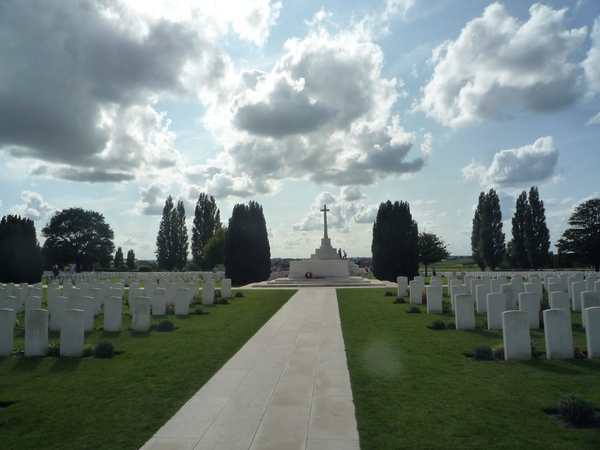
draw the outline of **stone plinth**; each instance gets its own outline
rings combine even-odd
[[[312,279],[331,278],[349,278],[348,260],[338,259],[322,260],[315,259],[296,261],[290,261],[290,270],[288,278],[291,280],[306,280],[308,273],[312,274]]]
[[[544,324],[544,331],[546,347],[546,355],[547,359],[572,359],[574,356],[570,311],[566,309],[548,309],[543,312]]]
[[[221,297],[225,299],[228,299],[232,297],[232,288],[231,279],[225,278],[224,278],[221,283]]]
[[[325,237],[321,239],[321,244],[320,248],[316,249],[314,254],[311,255],[311,259],[318,260],[331,260],[340,259],[336,249],[331,246],[331,241],[329,237]]]
[[[505,359],[506,360],[511,360],[526,361],[531,359],[531,346],[529,324],[528,316],[526,312],[512,310],[502,313],[502,323]]]
[[[60,355],[66,357],[80,357],[83,355],[84,343],[84,311],[73,309],[63,310],[60,340]]]

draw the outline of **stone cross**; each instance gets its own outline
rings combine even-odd
[[[319,211],[324,212],[324,238],[326,239],[328,238],[327,227],[327,212],[331,210],[327,209],[325,204],[324,203],[324,208]]]

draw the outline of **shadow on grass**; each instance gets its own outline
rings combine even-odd
[[[191,318],[191,316],[189,315],[176,315],[177,320],[190,320]]]
[[[146,332],[132,331],[131,336],[133,338],[149,338],[150,336],[150,331]]]
[[[49,370],[51,372],[61,373],[64,372],[71,372],[76,371],[81,361],[81,358],[75,358],[61,357],[56,359],[56,361],[52,365]]]
[[[120,337],[121,333],[122,332],[113,332],[103,331],[101,335],[102,338],[116,338]]]
[[[476,330],[462,330],[470,334],[474,334],[480,336],[495,338],[501,337],[502,335],[500,331],[500,333],[496,330],[474,329]]]
[[[580,370],[576,370],[572,368],[565,367],[561,365],[553,364],[548,360],[537,360],[533,360],[524,362],[522,363],[537,369],[552,373],[563,375],[580,375],[582,374]]]
[[[43,360],[45,358],[40,356],[38,357],[19,357],[17,363],[16,361],[15,365],[9,370],[15,372],[27,372],[31,371],[36,370]]]

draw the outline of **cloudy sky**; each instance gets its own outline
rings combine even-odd
[[[200,191],[215,196],[222,218],[228,219],[235,204],[254,200],[263,205],[273,257],[309,257],[322,236],[322,204],[328,204],[331,243],[353,256],[370,256],[372,225],[380,202],[406,200],[420,228],[444,238],[454,255],[469,255],[472,213],[480,192],[494,187],[500,195],[508,241],[516,195],[536,185],[544,202],[553,244],[560,236],[575,205],[600,193],[600,3],[596,0],[554,0],[542,3],[513,0],[495,3],[481,0],[284,1],[254,0],[1,0],[0,15],[0,215],[17,214],[32,218],[39,232],[55,211],[77,206],[102,213],[115,232],[115,245],[134,250],[139,259],[153,259],[160,215],[167,195],[184,201],[190,221]]]

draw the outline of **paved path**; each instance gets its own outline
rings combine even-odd
[[[335,289],[331,288],[303,288],[298,291],[205,385],[143,446],[142,450],[170,449],[177,450],[237,449],[244,450],[359,450],[359,445],[355,414]]]

